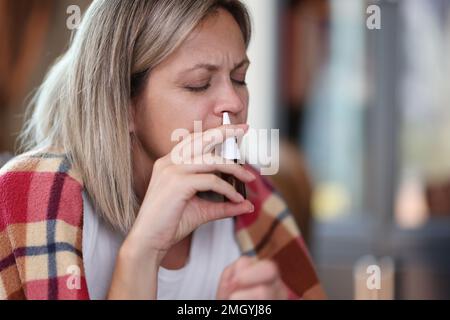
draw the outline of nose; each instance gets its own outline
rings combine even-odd
[[[229,112],[231,119],[245,109],[245,103],[239,95],[233,85],[231,84],[222,89],[220,94],[217,96],[217,100],[214,108],[214,112],[216,116],[222,118],[222,114],[225,112]]]

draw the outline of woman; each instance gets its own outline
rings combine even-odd
[[[250,37],[250,25],[247,10],[238,0],[137,0],[131,1],[94,1],[87,12],[70,48],[52,69],[35,97],[34,106],[22,136],[27,152],[15,158],[0,171],[0,298],[57,299],[258,299],[321,298],[323,294],[303,242],[282,200],[252,167],[207,161],[174,164],[170,154],[174,148],[212,140],[213,132],[223,133],[211,145],[219,145],[227,137],[241,137],[247,128],[248,91],[244,80],[249,63],[246,52]],[[217,172],[230,174],[248,184],[248,201],[240,196],[232,186],[216,176]],[[178,127],[194,132],[194,121],[201,121],[205,130],[198,136],[191,134],[174,143],[170,136]],[[193,148],[187,158],[217,160],[209,148]],[[196,193],[210,190],[225,196],[230,201],[218,203],[199,198]],[[220,126],[223,112],[228,112],[234,125]]]

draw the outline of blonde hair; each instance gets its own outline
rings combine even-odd
[[[191,31],[206,17],[221,8],[230,12],[240,26],[247,47],[250,40],[251,29],[249,15],[244,5],[238,0],[96,0],[90,6],[68,50],[50,70],[45,80],[33,98],[27,111],[27,121],[19,138],[20,150],[25,151],[44,148],[57,148],[67,154],[73,166],[81,172],[85,188],[98,211],[112,227],[125,233],[132,227],[139,208],[133,186],[132,145],[129,130],[130,107],[132,99],[138,96],[151,70],[162,61],[180,45]]]

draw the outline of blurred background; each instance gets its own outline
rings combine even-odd
[[[332,299],[450,299],[450,58],[450,0],[244,0],[251,12],[254,26],[254,36],[248,53],[252,64],[248,77],[251,98],[249,121],[253,128],[280,128],[280,173],[269,177],[287,201],[310,248],[326,292]],[[90,0],[0,0],[0,165],[15,153],[15,140],[23,123],[24,106],[54,60],[66,50],[70,40],[74,5],[84,14]],[[369,285],[373,274],[369,266],[378,266],[381,277],[380,284],[374,288]]]

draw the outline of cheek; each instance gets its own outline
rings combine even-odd
[[[249,93],[248,88],[243,88],[239,94],[239,95],[244,107],[241,113],[240,117],[243,123],[245,122],[246,124],[248,117],[249,98]]]
[[[164,126],[167,128],[169,140],[171,134],[174,130],[182,128],[186,129],[190,132],[194,132],[194,121],[202,121],[203,130],[205,128],[205,124],[212,109],[213,104],[207,98],[199,96],[180,93],[177,95],[174,94],[166,100],[166,108],[171,110],[164,111],[164,120],[163,118]]]
[[[138,134],[144,146],[151,154],[157,157],[161,157],[169,153],[172,149],[180,141],[172,141],[172,134],[175,130],[183,128],[191,132],[194,130],[194,121],[202,120],[205,124],[210,108],[210,101],[197,97],[193,97],[174,91],[164,94],[148,94],[144,103],[140,107],[142,111],[137,114]]]

